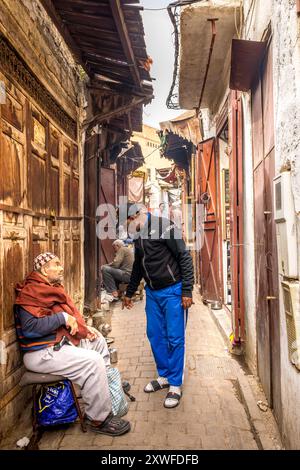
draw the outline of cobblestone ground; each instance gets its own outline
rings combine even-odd
[[[186,369],[183,396],[179,407],[169,411],[162,406],[166,390],[146,395],[142,389],[149,380],[156,377],[156,371],[150,347],[145,332],[145,323],[144,302],[137,302],[131,311],[122,311],[119,305],[115,306],[112,318],[112,335],[115,339],[114,345],[118,350],[119,361],[117,365],[121,372],[123,379],[129,380],[132,385],[131,393],[136,397],[136,402],[130,402],[130,410],[127,416],[133,426],[131,432],[123,436],[114,438],[99,435],[89,432],[83,435],[77,423],[64,430],[55,430],[45,432],[40,443],[40,449],[176,449],[257,449],[261,446],[254,435],[252,426],[238,393],[237,378],[246,375],[236,359],[229,354],[222,337],[212,319],[208,309],[198,299],[190,311],[187,332]],[[275,426],[269,422],[267,439],[270,443],[269,448],[279,448]]]

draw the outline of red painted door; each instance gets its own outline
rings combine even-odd
[[[256,277],[256,309],[258,373],[270,405],[273,406],[278,423],[281,423],[281,390],[280,379],[281,375],[280,364],[280,332],[279,299],[276,232],[273,211],[273,179],[275,175],[274,136],[273,88],[272,57],[272,50],[270,46],[256,84],[252,91],[252,109],[254,193],[255,245]]]
[[[202,205],[203,241],[202,247],[200,251],[200,261],[199,265],[200,271],[200,289],[202,296],[204,302],[217,301],[221,301],[221,283],[219,261],[219,221],[217,199],[217,175],[216,166],[215,139],[213,138],[199,143],[197,168],[199,169],[197,177],[198,193],[198,203]]]

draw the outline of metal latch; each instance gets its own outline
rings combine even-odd
[[[266,300],[275,300],[278,298],[274,296],[268,296],[267,295]]]

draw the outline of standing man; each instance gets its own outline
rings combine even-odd
[[[158,378],[145,385],[144,392],[149,393],[166,388],[169,389],[163,405],[167,408],[174,408],[179,404],[182,393],[181,388],[183,382],[185,347],[185,330],[187,318],[187,310],[192,304],[192,293],[194,280],[192,259],[182,239],[180,230],[169,220],[161,217],[157,217],[138,209],[137,205],[127,204],[127,216],[128,230],[134,234],[135,259],[130,280],[122,306],[131,309],[133,305],[132,298],[142,278],[146,280],[146,302],[147,332],[158,371]]]
[[[118,300],[119,296],[118,291],[118,287],[119,283],[127,283],[129,282],[132,270],[134,256],[131,248],[125,246],[123,240],[115,240],[112,245],[116,254],[114,260],[109,264],[104,265],[101,267],[103,279],[103,283],[105,288],[107,292],[113,296],[113,300]]]

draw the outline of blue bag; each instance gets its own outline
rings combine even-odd
[[[52,385],[41,386],[37,406],[37,421],[40,426],[44,426],[55,425],[74,422],[78,416],[71,389],[70,382],[66,380]]]

